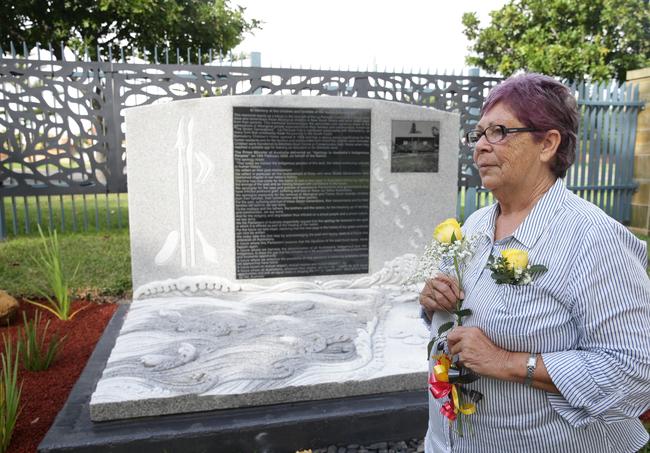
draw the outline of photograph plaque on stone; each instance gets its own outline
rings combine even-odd
[[[436,121],[414,121],[392,120],[392,140],[391,173],[406,172],[438,172],[440,133],[440,123]]]
[[[299,276],[368,273],[370,175],[370,129],[371,117],[369,109],[321,108],[233,107],[233,127],[236,275],[240,279]]]

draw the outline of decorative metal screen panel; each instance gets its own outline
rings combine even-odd
[[[126,192],[126,157],[122,109],[131,107],[191,98],[225,95],[320,95],[362,97],[425,106],[459,113],[461,117],[459,172],[459,186],[465,188],[471,199],[465,201],[465,215],[474,210],[476,189],[482,185],[472,162],[471,149],[461,142],[462,131],[472,128],[478,122],[480,108],[490,89],[503,79],[494,77],[349,71],[198,65],[140,64],[101,62],[67,62],[0,57],[0,196],[18,196]],[[570,188],[598,204],[620,221],[629,221],[629,200],[635,187],[632,177],[632,146],[637,114],[642,104],[629,86],[614,84],[595,86],[582,84],[574,88],[582,111],[581,132],[576,164],[566,180]]]
[[[471,77],[459,75],[401,74],[373,72],[193,65],[162,65],[97,62],[71,62],[16,58],[0,58],[0,140],[2,144],[0,196],[46,195],[80,193],[126,193],[126,157],[122,109],[130,107],[199,97],[225,95],[321,95],[364,97],[432,107],[460,113],[462,130],[478,122],[478,112],[488,90],[502,79],[491,77]],[[460,185],[471,186],[481,184],[471,162],[471,150],[461,143],[461,158],[459,167]]]
[[[402,74],[383,72],[340,71],[278,68],[157,65],[114,64],[112,75],[120,106],[125,107],[182,99],[220,95],[323,95],[371,98],[437,108],[443,110],[458,112],[461,116],[461,130],[465,130],[478,122],[480,108],[488,91],[503,79],[492,77],[475,77],[458,75]],[[478,174],[472,164],[471,150],[461,142],[461,152],[459,168],[459,184],[465,186],[480,185]],[[459,141],[462,134],[459,130]]]
[[[98,63],[48,61],[17,59],[1,59],[0,64],[0,132],[2,176],[0,180],[0,195],[31,195],[105,192],[112,177],[109,166],[112,157],[107,135],[110,126],[106,120],[111,117],[112,107],[106,100],[106,80]]]

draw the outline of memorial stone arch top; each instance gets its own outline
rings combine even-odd
[[[126,110],[130,229],[134,300],[91,402],[91,417],[102,420],[421,388],[426,384],[426,345],[429,333],[419,319],[416,286],[403,286],[436,223],[456,213],[459,118],[456,114],[373,99],[292,96],[239,96],[198,99]]]

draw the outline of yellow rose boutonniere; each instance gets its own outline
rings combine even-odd
[[[506,249],[501,252],[501,256],[506,260],[509,267],[513,270],[518,269],[523,269],[527,267],[528,261],[528,254],[526,251],[518,249]]]
[[[486,267],[492,270],[492,277],[497,284],[525,285],[531,282],[534,274],[541,274],[547,271],[546,267],[542,265],[529,265],[528,253],[524,250],[518,249],[506,249],[501,252],[501,256],[495,259],[492,255],[489,258]]]

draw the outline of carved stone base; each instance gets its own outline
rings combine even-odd
[[[290,452],[323,445],[370,444],[379,441],[389,441],[423,437],[426,430],[428,414],[426,390],[360,396],[329,400],[310,401],[204,412],[97,422],[90,421],[89,406],[90,396],[102,372],[123,320],[126,306],[121,306],[109,324],[66,403],[38,448],[38,453],[158,453],[164,451],[179,453],[214,452],[235,453],[259,451],[272,452]]]
[[[325,289],[290,291],[231,292],[209,297],[177,297],[153,298],[134,301],[90,403],[91,419],[96,421],[272,404],[285,402],[326,399],[409,390],[426,390],[426,347],[429,333],[420,319],[416,293],[398,285],[358,289]]]

